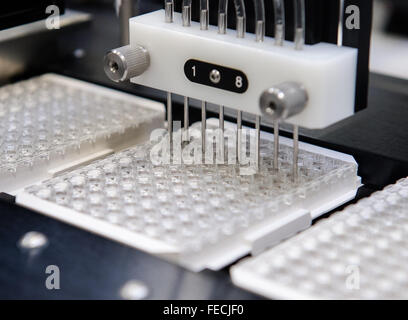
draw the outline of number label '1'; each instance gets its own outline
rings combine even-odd
[[[216,88],[241,94],[246,92],[249,85],[247,76],[241,71],[223,66],[213,64],[193,59],[189,59],[184,66],[184,72],[186,77],[192,82]]]

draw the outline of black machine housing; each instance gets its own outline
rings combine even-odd
[[[46,8],[51,5],[56,5],[60,10],[60,14],[64,13],[65,4],[64,0],[15,0],[11,1],[8,1],[4,4],[2,4],[2,8],[0,10],[0,31],[9,28],[40,20],[45,19],[48,15],[46,12]]]

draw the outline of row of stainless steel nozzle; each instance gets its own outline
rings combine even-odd
[[[279,122],[284,120],[301,112],[305,107],[308,101],[308,95],[303,85],[296,82],[286,82],[277,85],[266,90],[261,94],[259,101],[260,111],[265,117],[274,120],[275,151],[274,154],[274,166],[278,169],[279,127]],[[148,51],[141,46],[132,46],[128,45],[123,47],[111,50],[105,57],[105,72],[111,80],[118,82],[124,81],[142,74],[147,70],[150,64],[150,59]],[[294,179],[297,175],[298,141],[298,127],[294,126],[293,133],[294,137],[293,173]],[[167,93],[167,104],[168,124],[170,143],[172,140],[172,109],[171,92]],[[174,7],[172,1],[165,1],[165,20],[168,24],[173,22],[173,15]],[[208,2],[206,7],[201,7],[200,26],[202,30],[208,30]],[[259,169],[260,163],[260,131],[261,121],[260,116],[256,116],[257,144],[257,165]],[[205,148],[206,110],[206,102],[202,100],[202,135],[203,151]],[[240,154],[241,139],[240,130],[242,127],[242,111],[238,111],[237,122],[237,131],[238,157]],[[191,25],[191,4],[189,8],[183,7],[183,26],[188,27]],[[245,37],[245,12],[242,19],[238,20],[242,25],[237,27],[238,32],[237,36],[242,38]],[[259,28],[260,23],[257,20],[257,41],[263,41],[264,37],[264,27]],[[186,130],[188,127],[188,97],[184,97],[185,119]],[[223,121],[224,106],[220,106],[220,128],[223,129]],[[219,21],[223,22],[224,28],[219,28],[220,33],[225,33],[225,14],[222,20],[220,15]],[[283,45],[282,41],[279,41],[278,45]],[[264,25],[264,17],[262,22]]]

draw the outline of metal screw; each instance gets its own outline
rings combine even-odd
[[[107,53],[104,59],[104,69],[107,76],[113,81],[118,82],[122,82],[129,79],[140,75],[144,73],[148,68],[150,64],[150,58],[149,54],[146,49],[141,46],[132,46],[129,45],[115,49],[114,49]]]
[[[217,70],[215,69],[210,72],[210,79],[212,83],[217,84],[221,81],[221,73]]]
[[[303,85],[295,82],[286,82],[265,90],[262,94],[260,100],[260,109],[263,115],[273,120],[284,120],[302,112],[305,108],[309,99],[308,94]]]

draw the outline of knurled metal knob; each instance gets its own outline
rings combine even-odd
[[[144,73],[148,68],[150,64],[150,58],[149,54],[147,50],[141,46],[135,46],[127,45],[110,51],[105,55],[104,62],[104,69],[107,76],[112,80],[116,82],[121,82],[140,75]]]
[[[262,114],[268,118],[275,120],[284,120],[302,112],[306,106],[308,101],[308,94],[303,85],[295,82],[285,82],[265,90],[262,94],[260,100],[260,107]]]

